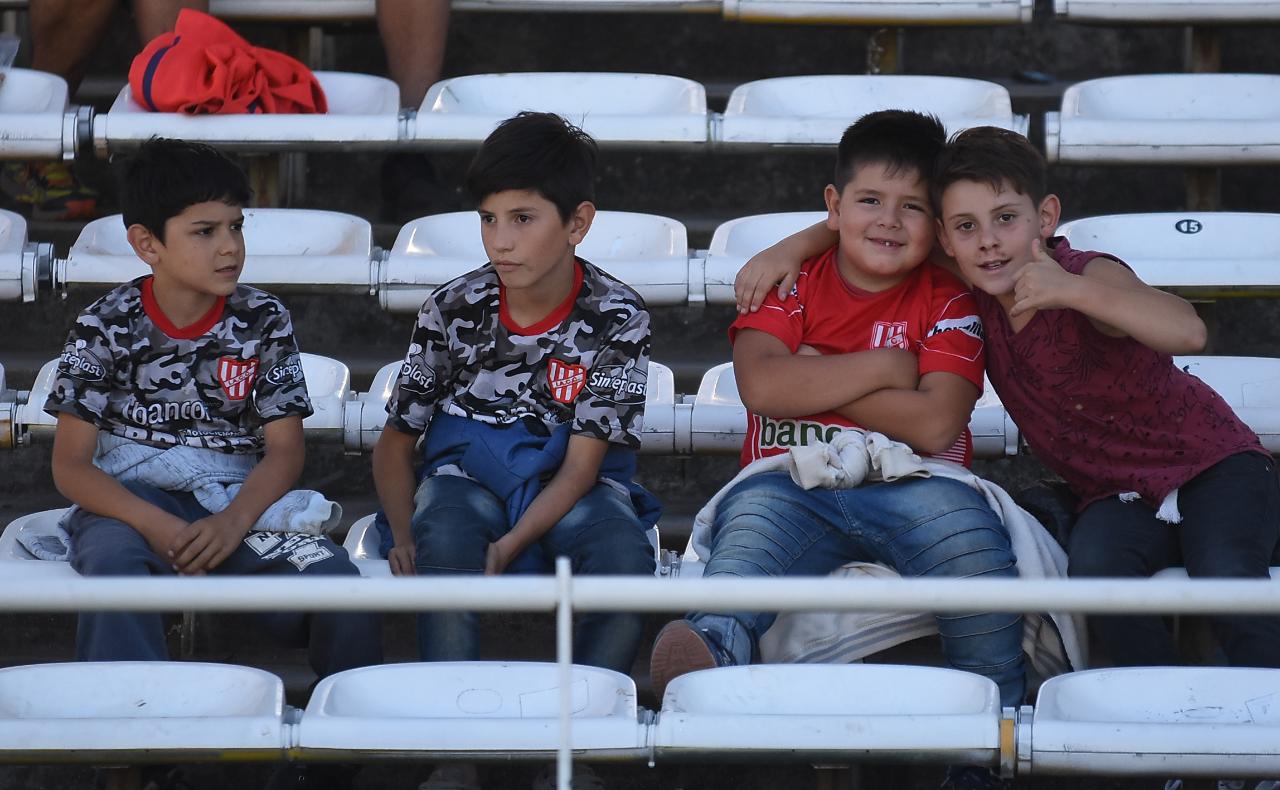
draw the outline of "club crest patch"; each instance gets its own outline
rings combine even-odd
[[[240,360],[229,357],[222,357],[218,359],[217,376],[222,389],[230,400],[244,400],[251,390],[257,369],[258,359]]]
[[[556,401],[564,403],[572,403],[583,387],[586,381],[586,368],[581,365],[569,364],[552,357],[548,362],[547,377],[552,396]]]

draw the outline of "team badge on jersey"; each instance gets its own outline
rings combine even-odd
[[[251,390],[256,372],[258,363],[258,359],[240,360],[229,357],[222,357],[218,359],[217,372],[218,379],[222,389],[230,400],[244,400]]]
[[[548,362],[547,377],[552,396],[556,401],[564,403],[572,403],[583,387],[586,381],[586,368],[581,365],[568,364],[552,357]]]
[[[878,321],[874,324],[871,344],[871,348],[888,348],[907,349],[907,322],[892,322]]]

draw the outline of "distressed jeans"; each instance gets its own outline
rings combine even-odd
[[[416,551],[417,575],[483,574],[488,546],[509,530],[505,503],[477,482],[454,475],[438,475],[426,478],[416,491],[412,530]],[[653,575],[654,553],[627,494],[599,482],[539,540],[546,557],[568,556],[574,575]],[[574,662],[630,673],[642,636],[643,615],[628,613],[592,613],[579,615],[573,642]],[[475,613],[425,612],[418,615],[418,641],[423,661],[476,660],[480,654]]]
[[[799,488],[786,472],[770,472],[744,479],[722,500],[715,517],[712,550],[703,577],[729,576],[742,577],[825,575],[851,561],[879,562],[906,577],[1017,577],[1008,531],[979,492],[959,481],[940,478],[916,478],[839,490]],[[1021,705],[1025,691],[1021,615],[1006,613],[937,614],[944,655],[951,667],[984,675],[998,684],[1003,706]],[[750,663],[759,640],[777,618],[775,612],[708,613],[690,614],[697,627],[709,630],[741,665]]]

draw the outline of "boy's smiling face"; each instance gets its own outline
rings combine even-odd
[[[893,169],[882,163],[871,162],[858,166],[852,179],[839,191],[832,185],[828,185],[824,194],[828,210],[827,227],[839,233],[838,261],[841,273],[851,285],[869,291],[883,291],[895,286],[926,259],[934,243],[935,231],[926,182],[914,168]]]
[[[963,180],[948,185],[943,192],[938,223],[940,241],[945,251],[954,258],[964,279],[973,287],[998,298],[1011,295],[1018,272],[1033,258],[1033,243],[1047,239],[1058,223],[1059,201],[1054,195],[1045,196],[1038,207],[1028,195],[1019,192],[1003,181],[998,190],[989,183]]]

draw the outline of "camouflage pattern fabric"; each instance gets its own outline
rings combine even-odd
[[[408,434],[425,433],[435,410],[495,425],[506,425],[532,416],[550,428],[570,422],[572,432],[638,449],[645,401],[650,340],[649,313],[635,290],[579,258],[581,284],[565,319],[548,328],[538,326],[526,335],[501,320],[501,284],[493,265],[486,265],[438,287],[420,309],[407,355],[388,403],[388,425]]]
[[[49,414],[69,413],[117,436],[159,447],[182,445],[234,453],[260,453],[263,448],[261,426],[274,419],[295,415],[305,417],[312,412],[288,310],[274,296],[242,284],[226,299],[219,317],[198,337],[170,337],[153,320],[155,307],[149,296],[149,277],[143,277],[114,289],[85,309],[74,324],[59,362],[56,380],[44,407]]]

